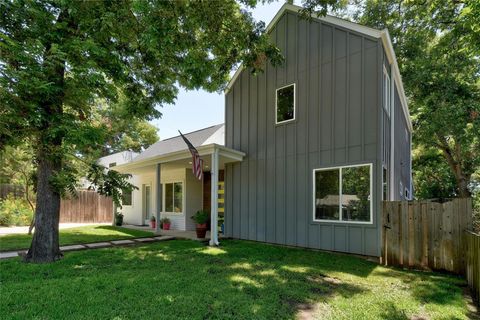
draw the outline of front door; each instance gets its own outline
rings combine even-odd
[[[149,185],[144,185],[144,192],[143,201],[144,201],[143,205],[143,209],[144,223],[148,225],[150,220],[150,218],[153,214],[153,212],[151,210],[151,186]]]

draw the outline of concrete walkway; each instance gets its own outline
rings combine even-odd
[[[27,234],[28,232],[28,226],[16,226],[12,227],[0,227],[0,237],[3,236],[10,234]],[[78,227],[93,225],[111,225],[111,223],[60,223],[59,225],[59,229],[73,228]]]
[[[176,238],[172,236],[156,236],[154,237],[150,237],[130,239],[120,240],[116,240],[101,242],[82,244],[76,244],[72,245],[60,246],[60,250],[63,252],[82,250],[90,249],[105,248],[109,247],[130,245],[150,242],[154,242],[172,240]],[[22,255],[27,252],[24,250],[17,251],[0,252],[0,259],[4,259],[17,257]]]

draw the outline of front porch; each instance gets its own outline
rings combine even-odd
[[[135,230],[140,230],[145,231],[152,232],[156,235],[165,236],[172,236],[178,239],[185,239],[199,241],[210,241],[210,231],[207,230],[206,237],[201,239],[197,238],[195,231],[188,230],[184,231],[180,230],[163,230],[161,229],[157,231],[156,228],[152,228],[149,226],[127,225],[122,225],[122,227]],[[218,235],[219,239],[223,238],[223,235],[221,233]]]
[[[129,228],[152,231],[160,235],[169,235],[181,238],[197,240],[195,230],[195,222],[190,218],[199,210],[210,212],[209,222],[212,238],[208,232],[207,237],[211,245],[217,245],[223,220],[224,208],[224,188],[223,173],[226,163],[241,161],[246,154],[214,143],[196,148],[203,162],[203,176],[200,181],[193,175],[191,154],[188,149],[172,152],[135,161],[115,167],[116,171],[132,174],[136,180],[132,182],[139,188],[131,195],[130,206],[123,206],[122,211],[126,217],[125,222]],[[170,230],[164,230],[160,229],[161,220],[166,218],[171,222]],[[149,220],[155,218],[156,223],[156,229],[148,228]]]

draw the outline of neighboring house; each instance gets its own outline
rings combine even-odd
[[[388,32],[376,30],[329,16],[306,21],[299,16],[300,7],[285,4],[267,28],[272,40],[281,50],[286,59],[284,65],[275,69],[269,64],[264,72],[256,76],[240,67],[226,89],[225,124],[186,134],[205,161],[203,182],[196,180],[191,172],[190,154],[180,137],[157,142],[129,163],[115,169],[137,175],[140,190],[134,192],[132,207],[124,206],[125,221],[137,224],[142,223],[153,213],[172,218],[174,229],[189,230],[195,228],[189,217],[197,210],[203,208],[212,211],[212,228],[216,228],[217,214],[224,215],[225,235],[229,237],[289,245],[379,256],[381,245],[381,201],[411,198],[411,126],[406,98]]]
[[[99,158],[97,161],[98,164],[102,165],[107,168],[111,168],[115,166],[124,164],[129,162],[138,155],[138,153],[131,151],[122,151],[110,155]],[[88,188],[90,185],[89,181],[85,178],[80,179],[80,188]]]

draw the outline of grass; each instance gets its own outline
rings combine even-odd
[[[145,237],[152,236],[153,233],[145,231],[128,229],[126,228],[103,225],[90,225],[81,227],[69,228],[60,230],[60,245],[66,245],[96,242],[133,238],[138,237]],[[18,250],[23,249],[28,249],[30,245],[32,237],[31,235],[23,234],[11,234],[0,237],[0,251]]]
[[[0,319],[157,319],[292,319],[300,315],[323,319],[467,319],[469,315],[463,293],[465,282],[460,278],[436,273],[410,272],[384,267],[356,257],[235,240],[223,240],[221,248],[210,248],[198,242],[185,240],[176,240],[128,247],[69,252],[60,262],[45,265],[24,264],[18,258],[0,261]]]

